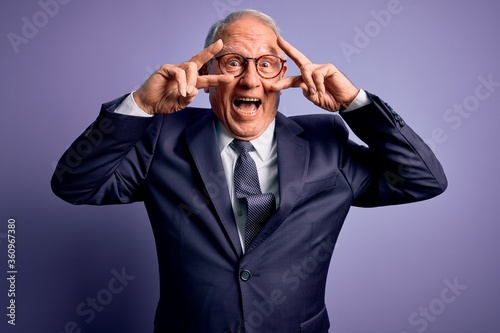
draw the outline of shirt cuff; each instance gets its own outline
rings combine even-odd
[[[133,92],[129,94],[115,110],[114,112],[117,113],[125,115],[141,117],[152,117],[153,115],[145,112],[137,106],[137,105],[133,97]]]
[[[367,94],[363,89],[360,89],[357,96],[356,97],[346,109],[340,112],[347,112],[352,111],[370,104],[372,103]]]

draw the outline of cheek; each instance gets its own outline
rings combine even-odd
[[[230,107],[228,104],[228,100],[224,97],[225,95],[225,91],[219,87],[217,88],[213,87],[209,89],[209,101],[212,108],[215,113],[220,120],[225,119],[228,115],[228,111]]]
[[[215,87],[211,87],[210,89],[209,87],[209,99],[211,104],[215,104],[213,103],[219,104],[221,103],[222,97],[224,94],[220,87],[216,88]]]
[[[221,86],[213,87],[209,88],[210,100],[219,101],[224,101],[228,100],[231,90],[231,86],[229,85],[219,85]]]
[[[272,89],[266,89],[266,101],[269,107],[272,108],[277,108],[280,98],[280,92],[273,91]]]

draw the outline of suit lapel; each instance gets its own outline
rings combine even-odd
[[[241,245],[234,217],[217,141],[213,112],[208,112],[186,129],[186,139],[196,167],[218,215],[221,225],[230,240],[233,249],[239,258],[242,254]],[[246,252],[251,251],[271,235],[284,221],[295,205],[303,187],[309,163],[309,143],[297,136],[303,129],[293,121],[278,113],[276,117],[276,127],[275,131],[277,146],[279,182],[280,194],[280,205],[256,237]]]
[[[308,142],[296,136],[304,130],[293,121],[278,113],[276,117],[276,127],[275,132],[277,145],[278,167],[280,195],[280,205],[256,237],[247,250],[247,253],[259,245],[273,233],[283,222],[290,213],[297,201],[303,187],[309,164],[309,146]]]
[[[193,157],[194,163],[200,174],[205,187],[218,215],[221,225],[231,242],[233,249],[238,257],[242,256],[242,251],[236,224],[234,217],[226,180],[218,146],[213,112],[209,111],[202,118],[186,129],[186,137],[187,143]]]

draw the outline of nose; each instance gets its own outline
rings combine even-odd
[[[253,60],[249,60],[246,66],[245,70],[241,76],[240,79],[239,83],[249,88],[254,88],[260,86],[260,76],[257,71],[254,58]]]

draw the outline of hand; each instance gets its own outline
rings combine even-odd
[[[278,91],[292,87],[298,87],[302,88],[304,96],[316,105],[326,110],[334,112],[346,108],[355,98],[359,91],[333,64],[326,64],[322,65],[314,64],[303,54],[282,38],[278,37],[278,44],[283,51],[289,56],[300,69],[301,75],[297,76],[286,77],[273,85],[271,89]]]
[[[198,72],[202,66],[219,52],[223,47],[223,43],[221,39],[214,43],[194,56],[187,62],[177,65],[164,65],[153,74],[148,79],[134,94],[134,99],[139,107],[144,111],[150,114],[161,114],[172,113],[183,109],[192,102],[197,94],[199,88],[208,88],[231,82],[235,78],[230,75],[202,75],[198,76]]]

